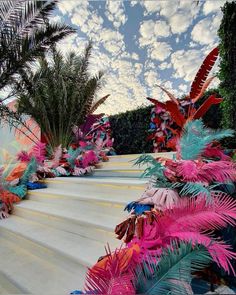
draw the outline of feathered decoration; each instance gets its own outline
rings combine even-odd
[[[37,162],[35,158],[33,156],[32,158],[23,174],[21,178],[20,179],[20,184],[25,185],[26,185],[29,180],[31,174],[35,173],[37,170]]]
[[[236,167],[234,163],[230,161],[217,161],[205,163],[206,162],[199,162],[188,160],[180,161],[179,160],[176,170],[177,177],[180,177],[183,181],[190,182],[200,182],[204,183],[221,182],[231,182],[236,181]]]
[[[59,166],[59,163],[62,156],[62,148],[60,144],[59,146],[55,148],[53,155],[53,159],[52,159],[50,167],[53,168],[55,168]]]
[[[234,133],[232,130],[220,130],[214,131],[206,128],[203,123],[202,120],[195,120],[187,123],[184,127],[182,136],[179,143],[180,144],[181,154],[181,158],[184,160],[194,160],[198,158],[203,152],[206,148],[208,144],[215,140],[220,140],[226,137],[232,137]]]
[[[190,99],[194,100],[201,92],[202,87],[203,87],[206,80],[210,71],[214,65],[217,58],[218,57],[219,49],[216,47],[210,52],[204,60],[199,70],[196,75],[194,80],[191,86],[190,95]]]
[[[209,78],[203,83],[205,84],[203,84],[200,92],[193,100],[192,98],[193,103],[196,103],[204,94],[208,87],[215,78],[217,76],[213,76]]]
[[[72,168],[74,168],[75,164],[75,161],[77,158],[81,153],[81,150],[78,146],[78,148],[74,150],[71,148],[69,148],[68,152],[68,156],[67,160],[71,167]]]
[[[21,151],[21,152],[17,154],[17,160],[22,162],[26,162],[26,163],[30,162],[31,158],[31,157],[28,152],[24,151]]]
[[[15,194],[11,192],[6,190],[2,190],[0,193],[0,199],[3,203],[7,204],[11,204],[20,202],[21,199]]]
[[[133,266],[132,256],[130,261],[127,264],[127,258],[130,259],[127,255],[128,249],[119,249],[112,253],[110,249],[108,249],[105,258],[105,262],[104,267],[99,267],[99,263],[92,268],[88,270],[86,278],[85,287],[85,294],[88,294],[88,292],[93,292],[93,294],[107,294],[114,295],[123,294],[130,295],[135,294],[135,290],[132,282],[133,278],[133,274],[132,270]]]
[[[45,159],[46,151],[46,144],[41,142],[38,142],[37,144],[33,146],[31,153],[31,156],[34,157],[39,164],[42,164]]]
[[[133,202],[135,201],[128,203],[124,209],[124,211],[126,211],[134,213],[136,215],[141,215],[146,211],[150,211],[153,207],[152,205],[140,204],[137,202]]]
[[[7,203],[0,202],[0,220],[3,219],[8,218],[9,216],[9,214],[11,214],[13,208],[10,202],[10,204],[5,204]]]
[[[26,196],[27,192],[27,186],[23,184],[22,185],[12,186],[8,186],[7,189],[9,191],[16,195],[21,199],[22,199]]]
[[[134,230],[135,234],[130,240],[131,244],[138,243],[140,247],[146,249],[151,253],[161,253],[163,249],[169,245],[171,241],[176,240],[188,242],[192,243],[193,245],[202,244],[207,248],[214,261],[227,272],[233,271],[230,261],[232,258],[236,259],[236,254],[230,251],[230,246],[216,239],[212,238],[211,233],[212,230],[226,227],[228,223],[234,226],[236,217],[236,201],[229,197],[222,194],[213,196],[214,203],[207,203],[205,199],[199,199],[195,200],[186,198],[182,199],[177,206],[172,209],[167,209],[161,214],[152,210],[152,219],[148,218],[143,219],[141,234]],[[128,234],[128,227],[126,223],[126,230],[118,224],[118,230],[122,231],[123,236]]]
[[[170,246],[165,249],[160,257],[147,256],[142,264],[139,265],[136,270],[136,280],[135,284],[136,294],[161,295],[172,294],[187,295],[191,294],[191,289],[190,285],[192,278],[192,274],[197,271],[201,270],[207,266],[211,260],[211,258],[205,247],[201,246],[194,246],[190,243],[182,243],[173,242]]]
[[[41,183],[33,182],[35,183],[31,182],[27,182],[27,189],[30,190],[40,189],[47,188],[47,185],[43,183]]]
[[[89,166],[92,166],[99,162],[98,158],[94,151],[92,150],[88,151],[87,151],[82,154],[82,164],[83,168],[85,168]]]
[[[157,188],[153,187],[145,191],[141,198],[137,200],[138,203],[144,205],[150,205],[154,206],[155,209],[159,210],[170,209],[172,208],[179,202],[180,198],[178,193],[176,190],[167,188]]]
[[[212,105],[218,104],[222,102],[223,99],[222,98],[218,98],[214,95],[212,95],[208,97],[203,103],[192,115],[189,119],[198,119],[202,118]]]
[[[10,174],[6,176],[5,180],[9,182],[14,181],[17,179],[21,178],[27,168],[28,164],[29,163],[20,163],[9,173]]]
[[[103,97],[97,101],[92,105],[90,110],[90,114],[94,113],[100,105],[104,103],[110,95],[109,93],[108,95],[107,95]]]

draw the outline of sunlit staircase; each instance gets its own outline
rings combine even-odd
[[[116,156],[110,157],[110,161],[102,164],[101,168],[96,170],[93,176],[85,177],[64,177],[47,180],[48,189],[30,191],[26,200],[15,206],[14,215],[5,220],[0,220],[0,294],[68,294],[72,290],[82,288],[87,267],[93,265],[100,256],[104,255],[104,245],[108,243],[113,249],[121,244],[115,238],[113,231],[116,224],[120,223],[126,215],[123,210],[125,204],[138,198],[144,189],[147,181],[139,178],[144,168],[133,167],[131,161],[139,155],[130,155],[128,156]],[[169,153],[161,156],[173,157]]]

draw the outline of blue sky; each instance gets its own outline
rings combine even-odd
[[[75,0],[60,0],[57,9],[54,14],[53,19],[57,21],[61,20],[77,29],[77,33],[63,40],[58,46],[64,53],[73,50],[82,53],[88,38],[92,39],[94,43],[93,55],[90,67],[92,74],[102,69],[105,73],[103,89],[98,94],[97,99],[107,94],[112,95],[98,111],[112,114],[136,108],[147,103],[145,97],[150,96],[154,98],[165,100],[165,94],[155,85],[160,84],[179,97],[188,92],[193,78],[205,55],[218,44],[217,32],[222,18],[221,7],[225,1],[212,0],[202,1],[184,0],[122,1],[97,1]],[[214,68],[213,72],[218,70]],[[217,84],[217,80],[213,83]]]

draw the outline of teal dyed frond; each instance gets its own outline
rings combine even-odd
[[[200,156],[207,146],[207,145],[216,140],[218,141],[224,138],[233,136],[234,132],[233,130],[213,130],[206,128],[201,120],[195,120],[187,123],[184,127],[183,134],[180,140],[181,158],[184,160],[195,160]]]
[[[8,188],[8,192],[9,191],[13,193],[22,199],[26,196],[27,192],[27,186],[23,184],[22,185],[14,186],[8,186],[7,190]]]
[[[163,179],[161,178],[166,179],[163,173],[164,169],[165,169],[163,165],[158,162],[156,162],[156,163],[149,167],[145,169],[142,175],[142,177],[156,177],[161,179]]]
[[[138,165],[140,167],[141,165],[150,164],[155,165],[156,161],[157,162],[153,156],[144,154],[139,157],[131,161],[132,162],[136,161],[135,162],[134,165]]]
[[[160,295],[173,294],[178,295],[189,294],[189,291],[188,287],[192,279],[192,273],[200,270],[206,267],[211,260],[210,255],[204,246],[198,246],[194,247],[189,243],[179,243],[181,244],[174,243],[164,251],[160,259],[156,258],[154,263],[153,257],[147,257],[146,261],[141,265],[139,265],[136,271],[136,275],[137,279],[136,284],[136,294]]]
[[[75,166],[75,161],[77,157],[81,154],[81,150],[82,149],[78,148],[74,150],[70,147],[68,151],[69,158],[68,156],[67,160],[72,168]]]
[[[29,163],[23,175],[20,180],[20,184],[25,185],[26,185],[26,184],[29,180],[30,176],[37,171],[37,162],[35,158],[33,156]]]
[[[211,201],[211,194],[218,185],[218,184],[213,185],[205,187],[202,183],[189,182],[185,182],[187,183],[176,183],[172,184],[172,188],[180,188],[179,193],[181,196],[185,196],[196,197],[200,195],[203,197],[205,197],[207,201]]]

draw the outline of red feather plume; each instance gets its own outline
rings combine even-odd
[[[217,58],[218,57],[219,49],[216,47],[209,53],[203,62],[195,77],[195,78],[191,86],[190,95],[190,99],[194,99],[199,95],[204,84],[207,78],[210,71],[214,65]]]

